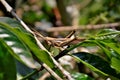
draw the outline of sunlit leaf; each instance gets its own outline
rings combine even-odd
[[[120,34],[120,31],[119,31],[112,29],[104,29],[102,30],[94,36],[94,38],[100,40],[113,39],[118,35]]]
[[[80,73],[76,73],[72,74],[72,75],[74,79],[75,80],[95,80],[93,79],[86,74]]]

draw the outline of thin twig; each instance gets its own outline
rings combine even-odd
[[[58,27],[54,27],[46,29],[47,32],[56,32],[67,31],[80,30],[85,30],[98,29],[105,28],[116,27],[120,26],[120,22],[115,22],[117,23],[111,23],[103,24],[91,25],[87,25],[73,26],[66,26]]]
[[[38,36],[38,39],[42,40],[42,39],[46,41],[49,45],[53,45],[57,47],[61,47],[72,44],[76,44],[80,42],[85,40],[85,38],[84,38],[80,37],[82,38],[77,38],[77,37],[70,39],[72,38],[66,38],[71,36],[71,34],[64,38],[57,38],[49,37],[45,37],[41,36],[41,34],[37,32],[34,33]]]
[[[74,35],[76,31],[74,29],[71,33],[66,36],[66,38],[69,38]]]
[[[34,37],[37,43],[40,48],[48,52],[49,55],[50,55],[54,63],[61,71],[69,80],[73,79],[72,78],[68,72],[62,68],[62,66],[51,56],[50,51],[49,53],[48,51],[41,43],[38,39],[37,37],[31,29],[18,17],[10,5],[4,0],[0,0],[3,5],[5,6],[6,10],[12,14],[21,24],[26,30],[32,34],[33,34]],[[50,73],[51,74],[58,80],[63,80],[55,73],[53,73],[55,72],[44,63],[42,66],[44,66],[45,69],[46,67],[46,71],[47,69]]]

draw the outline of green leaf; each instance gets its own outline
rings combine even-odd
[[[75,73],[73,75],[72,73],[72,77],[75,79],[73,80],[95,80],[93,79],[86,74],[80,73]]]
[[[109,66],[111,65],[106,61],[104,60],[100,57],[96,55],[91,54],[83,52],[79,52],[74,54],[73,53],[73,58],[74,56],[76,60],[77,59],[80,63],[81,62],[88,67],[94,71],[98,73],[100,73],[106,76],[110,75],[115,77],[120,78],[120,74],[117,74],[115,70]]]
[[[40,50],[38,55],[37,53],[33,54],[41,61],[47,64],[50,68],[54,68],[55,66],[53,62],[53,61],[50,56],[46,51],[42,50]]]
[[[114,42],[109,42],[109,45],[108,42],[100,41],[100,43],[101,43],[108,47],[112,49],[119,54],[120,57],[120,45]]]
[[[110,60],[112,56],[112,52],[107,48],[105,48],[107,47],[100,43],[102,41],[98,40],[92,40],[91,42],[95,43],[95,44],[101,48],[107,56],[107,59]]]
[[[114,33],[115,34],[120,32],[120,31],[113,29],[104,29],[97,33],[97,35],[100,35],[98,36],[103,35],[113,34]]]
[[[8,43],[8,41],[12,42],[12,44],[6,44],[10,46],[15,53],[18,53],[16,54],[12,54],[14,57],[20,61],[22,60],[22,62],[23,62],[27,61],[22,59],[24,56],[26,60],[27,59],[29,62],[29,63],[33,64],[30,62],[33,62],[32,56],[33,58],[34,56],[34,59],[40,62],[46,63],[47,65],[55,71],[60,73],[58,69],[55,68],[55,65],[49,53],[45,51],[40,49],[37,44],[35,39],[34,39],[33,35],[24,31],[22,31],[22,29],[17,27],[13,27],[6,23],[0,22],[0,38],[4,39],[5,42]],[[17,49],[17,50],[14,49],[18,48]],[[30,60],[31,58],[32,60]]]
[[[120,60],[114,57],[111,59],[111,67],[115,69],[119,74],[120,72]]]
[[[63,74],[61,72],[57,67],[56,69],[56,66],[50,56],[46,51],[42,50],[40,50],[39,53],[35,53],[32,55],[36,57],[35,58],[39,61],[41,61],[45,63],[54,71],[61,77],[63,78]]]
[[[16,67],[14,59],[11,55],[12,53],[13,55],[13,51],[6,45],[4,41],[0,39],[0,80],[16,80]]]
[[[9,24],[10,26],[14,27],[18,27],[23,31],[27,32],[21,25],[19,22],[11,18],[7,17],[0,17],[0,22]]]
[[[7,45],[9,45],[16,54],[12,54],[12,56],[13,56],[18,60],[23,63],[24,63],[30,67],[33,67],[30,65],[34,65],[34,60],[33,62],[32,56],[30,51],[27,47],[23,41],[22,42],[18,35],[19,34],[21,33],[14,33],[13,29],[14,30],[15,29],[17,32],[18,30],[21,31],[19,28],[15,27],[14,28],[8,25],[5,23],[0,22],[0,38],[4,40],[5,41]],[[23,35],[22,35],[23,37],[25,36]],[[28,64],[29,63],[31,64]]]
[[[111,29],[104,29],[102,30],[93,37],[96,39],[101,40],[105,40],[110,39],[108,40],[113,39],[120,34],[120,31],[115,30]]]

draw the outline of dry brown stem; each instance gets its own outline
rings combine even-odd
[[[120,26],[120,22],[115,22],[117,23],[111,23],[103,24],[91,25],[87,25],[73,26],[68,26],[54,27],[46,29],[47,32],[56,32],[67,31],[80,30],[88,30],[95,29],[108,28],[112,27],[112,28]]]

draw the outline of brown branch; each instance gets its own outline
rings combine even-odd
[[[120,26],[120,22],[117,22],[115,23],[102,24],[92,25],[87,25],[73,26],[66,26],[58,27],[54,27],[46,29],[47,32],[57,32],[66,31],[79,30],[85,30],[98,29],[105,28],[116,27]]]

